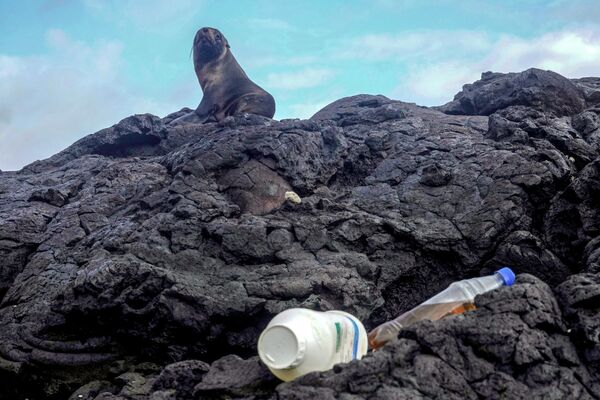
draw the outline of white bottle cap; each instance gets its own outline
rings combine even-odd
[[[304,338],[301,336],[299,337],[289,326],[279,325],[275,325],[267,328],[260,337],[258,344],[258,348],[259,356],[267,366],[276,369],[286,369],[295,367],[301,362],[304,356],[306,347]]]

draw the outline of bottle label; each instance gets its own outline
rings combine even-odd
[[[341,321],[335,322],[336,334],[336,362],[348,362],[357,359],[359,335],[359,330],[358,326],[354,320],[348,317],[344,317]]]
[[[339,353],[341,346],[342,331],[342,327],[340,322],[336,322],[335,324],[336,330],[336,344],[335,349],[336,347],[336,353]]]

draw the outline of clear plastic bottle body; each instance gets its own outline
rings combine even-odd
[[[420,320],[437,320],[449,315],[461,314],[461,313],[475,309],[474,300],[477,295],[496,289],[506,284],[505,280],[498,272],[494,275],[464,280],[452,283],[449,287],[418,306],[404,313],[398,317],[382,324],[371,331],[368,336],[369,343],[369,347],[373,349],[378,349],[390,340],[395,338],[402,327],[409,326]]]

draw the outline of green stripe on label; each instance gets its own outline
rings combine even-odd
[[[341,343],[341,325],[339,322],[335,322],[336,332],[336,353],[340,351]]]

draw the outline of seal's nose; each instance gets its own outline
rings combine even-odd
[[[208,36],[210,36],[210,28],[205,27],[198,29],[194,41],[194,43],[208,42]]]

